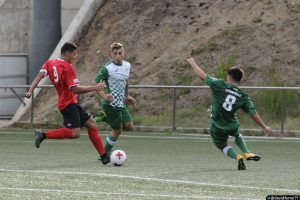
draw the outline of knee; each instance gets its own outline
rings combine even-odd
[[[72,138],[75,139],[80,137],[80,130],[72,130]]]
[[[131,122],[129,123],[127,123],[123,125],[123,130],[128,131],[132,131],[134,127],[133,123]]]
[[[216,147],[222,151],[223,153],[223,149],[227,146],[227,144],[223,143],[214,143]]]
[[[124,125],[123,130],[128,131],[132,131],[134,127],[132,126],[134,125],[129,125],[131,126],[125,126]]]
[[[113,130],[111,134],[113,136],[111,137],[118,138],[121,133],[121,130]]]
[[[89,118],[84,124],[84,126],[88,128],[88,129],[92,129],[97,128],[97,124],[93,118]]]
[[[240,140],[238,139],[243,139],[243,135],[240,133],[238,133],[235,137],[235,141]]]
[[[96,128],[97,130],[97,126],[96,121],[95,123],[91,123],[88,128],[93,129],[95,129]]]

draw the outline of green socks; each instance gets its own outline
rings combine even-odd
[[[107,135],[105,146],[105,150],[108,154],[110,152],[112,148],[115,144],[117,140],[117,138],[115,138],[110,135],[108,137]]]
[[[226,146],[223,150],[223,153],[231,158],[236,159],[237,158],[237,154],[235,150],[230,146]]]
[[[250,152],[248,148],[242,135],[239,133],[240,134],[236,137],[235,142],[242,151],[244,153],[248,153]]]

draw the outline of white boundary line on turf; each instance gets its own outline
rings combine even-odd
[[[192,181],[178,180],[167,179],[153,178],[142,177],[134,176],[130,176],[114,174],[97,173],[85,172],[76,172],[60,171],[56,172],[52,171],[30,170],[10,169],[0,169],[0,172],[6,172],[27,173],[51,174],[68,175],[87,175],[92,176],[107,177],[120,178],[124,178],[138,180],[154,181],[158,182],[184,184],[200,185],[218,187],[238,188],[245,189],[250,190],[248,189],[263,190],[267,190],[267,192],[273,191],[290,192],[300,193],[300,190],[295,190],[279,188],[258,187],[249,186],[243,185],[236,185],[220,184],[208,183]]]
[[[165,135],[158,133],[157,135],[159,136],[155,136],[154,134],[149,135],[145,135],[148,134],[146,133],[143,135],[138,135],[122,134],[121,137],[134,138],[144,138],[163,139],[188,139],[195,140],[193,139],[206,140],[211,140],[210,135],[198,134],[174,134],[170,136],[171,135]],[[258,136],[242,136],[249,141],[268,141],[272,140],[272,142],[292,141],[294,142],[299,141],[300,141],[300,138],[294,137],[276,137]],[[34,135],[33,132],[19,132],[1,131],[0,129],[0,135],[1,133],[10,134],[19,134]],[[81,133],[81,135],[85,136],[89,135],[85,133]],[[105,136],[101,131],[100,134],[101,136]]]
[[[37,189],[27,188],[18,188],[0,187],[0,190],[22,191],[37,192],[48,192],[63,193],[82,194],[101,195],[105,195],[110,196],[114,195],[125,196],[131,196],[150,197],[161,197],[174,198],[178,198],[183,199],[181,198],[196,199],[222,199],[226,200],[235,199],[241,199],[239,198],[229,198],[224,197],[204,196],[197,196],[177,195],[173,195],[161,194],[163,195],[157,194],[158,195],[152,194],[133,193],[129,193],[115,192],[117,193],[109,192],[99,192],[89,191],[71,190],[51,189],[45,189],[41,188]],[[245,198],[248,200],[250,200],[250,198]]]

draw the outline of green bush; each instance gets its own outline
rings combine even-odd
[[[266,115],[270,117],[270,119],[280,119],[281,113],[281,107],[282,105],[285,110],[286,115],[290,115],[294,116],[298,114],[296,109],[295,108],[297,104],[297,102],[298,96],[296,92],[291,90],[262,90],[258,92],[258,98],[257,96],[258,101],[257,104],[260,109],[260,112],[265,112]],[[284,86],[281,74],[276,70],[278,69],[270,67],[267,73],[266,74],[265,81],[264,85],[271,86]]]
[[[226,58],[221,60],[222,61],[219,61],[217,68],[215,72],[215,76],[218,78],[223,78],[225,79],[227,75],[227,70],[231,67],[235,66],[236,64],[236,56],[234,55],[230,55],[230,56]]]

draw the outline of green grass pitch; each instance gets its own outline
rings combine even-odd
[[[237,171],[237,162],[223,155],[212,143],[209,136],[180,134],[140,133],[133,132],[122,135],[115,148],[124,150],[128,158],[124,166],[116,167],[110,164],[103,166],[97,159],[97,154],[84,131],[79,139],[71,140],[47,140],[42,143],[40,149],[34,148],[34,138],[32,130],[0,129],[0,199],[40,200],[45,199],[80,199],[84,200],[115,199],[125,200],[140,199],[266,199],[267,194],[300,194],[300,139],[268,139],[246,138],[247,145],[252,151],[261,155],[263,159],[258,162],[246,161],[247,171]],[[235,144],[230,140],[231,145],[236,148]],[[107,133],[102,133],[103,139]]]

